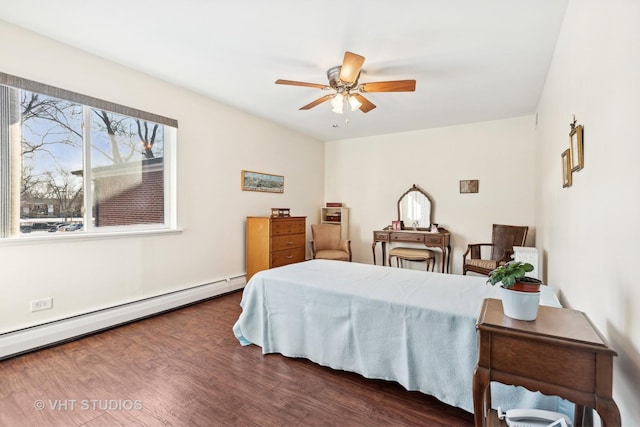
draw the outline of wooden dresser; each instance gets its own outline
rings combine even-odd
[[[259,271],[303,261],[305,260],[306,224],[306,217],[247,217],[246,226],[246,277],[247,283],[253,275]]]

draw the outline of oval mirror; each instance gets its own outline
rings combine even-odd
[[[424,191],[414,184],[411,188],[402,195],[398,201],[398,220],[401,221],[405,229],[411,229],[428,230],[433,222],[433,203],[431,197]]]

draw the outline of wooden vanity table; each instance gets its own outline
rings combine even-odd
[[[437,226],[434,222],[434,202],[430,195],[419,187],[415,184],[402,194],[397,203],[397,220],[393,223],[400,228],[396,229],[390,226],[382,230],[373,231],[373,239],[372,248],[374,266],[376,262],[376,244],[381,241],[382,259],[382,266],[386,265],[386,243],[413,243],[422,244],[429,248],[436,248],[440,250],[442,258],[441,267],[441,272],[449,274],[451,252],[450,239],[450,233],[445,229]],[[438,228],[437,232],[430,232],[432,228]]]
[[[373,240],[372,247],[374,264],[376,264],[376,247],[378,242],[381,242],[382,258],[382,265],[386,265],[386,243],[414,243],[423,244],[429,248],[439,248],[442,254],[441,271],[449,274],[450,257],[451,253],[450,240],[450,234],[445,228],[438,228],[439,232],[434,232],[419,230],[377,230],[373,232]]]

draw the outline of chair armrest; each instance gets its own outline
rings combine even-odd
[[[352,259],[351,246],[351,241],[349,240],[340,240],[339,244],[339,248],[344,251],[349,253],[349,261],[353,260]]]
[[[309,241],[310,245],[312,254],[312,258],[315,259],[316,250],[315,245],[314,239]]]
[[[506,263],[510,261],[512,261],[512,259],[514,252],[512,249],[505,249],[501,257],[499,257],[498,261],[499,263],[503,262]]]
[[[468,245],[467,249],[463,255],[463,264],[469,254],[471,259],[480,259],[481,248],[484,246],[492,247],[494,245],[491,243],[479,243],[475,244],[468,244]]]

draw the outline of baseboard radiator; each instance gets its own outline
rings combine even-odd
[[[242,275],[146,299],[88,313],[0,335],[0,360],[15,356],[59,343],[74,339],[110,328],[201,301],[243,288],[246,282],[244,274]]]

